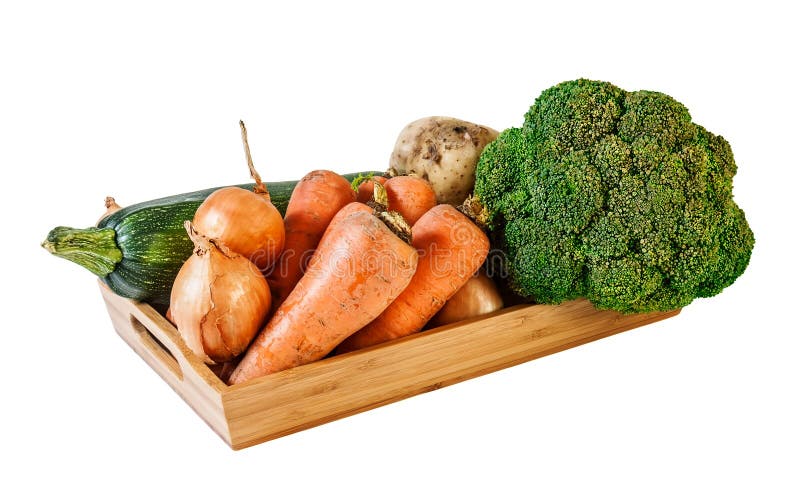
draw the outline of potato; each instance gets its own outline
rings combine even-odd
[[[421,119],[408,124],[399,135],[390,159],[389,173],[399,175],[410,174],[417,175],[430,182],[437,196],[437,203],[443,204],[460,205],[473,190],[476,164],[483,148],[497,137],[498,132],[490,128],[450,117],[433,116]]]

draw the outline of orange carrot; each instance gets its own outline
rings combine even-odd
[[[436,205],[436,195],[428,181],[418,177],[405,175],[390,178],[384,183],[388,199],[388,208],[401,214],[408,224],[413,226],[421,216]]]
[[[403,175],[390,178],[378,177],[362,182],[358,188],[357,201],[365,203],[372,200],[379,201],[374,198],[374,180],[378,180],[385,187],[387,199],[383,202],[387,204],[389,210],[399,212],[409,225],[413,225],[423,214],[436,205],[436,194],[428,181],[416,176]]]
[[[437,205],[420,218],[412,228],[412,243],[420,254],[417,270],[411,282],[395,301],[372,322],[345,340],[337,349],[337,353],[344,353],[405,336],[419,331],[469,279],[479,268],[488,254],[489,244],[487,236],[468,218],[450,205]]]
[[[309,173],[300,180],[292,193],[284,216],[285,236],[284,249],[275,266],[267,277],[270,288],[273,293],[273,308],[276,308],[283,302],[300,279],[325,230],[336,213],[347,204],[355,200],[355,194],[349,182],[341,176],[333,172],[325,170],[317,170]]]
[[[358,185],[357,200],[362,203],[366,203],[373,199],[374,184],[374,180],[384,185],[388,179],[386,177],[374,176],[371,180],[366,180]]]
[[[373,320],[405,289],[415,272],[418,259],[417,251],[398,237],[375,215],[361,211],[357,203],[352,203],[343,209],[350,211],[341,217],[337,215],[326,230],[305,274],[249,348],[229,380],[229,384],[238,384],[254,378],[321,359],[345,338]]]
[[[373,213],[374,210],[365,204],[358,202],[351,202],[338,211],[332,220],[331,223],[337,222],[353,213],[358,212]]]

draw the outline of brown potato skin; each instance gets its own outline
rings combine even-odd
[[[413,174],[431,182],[437,197],[437,203],[459,206],[473,190],[476,164],[483,148],[497,137],[498,132],[491,128],[451,117],[433,116],[417,120],[407,125],[399,134],[389,162],[389,171],[398,175]]]

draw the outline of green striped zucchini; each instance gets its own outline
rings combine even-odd
[[[42,246],[55,255],[72,261],[95,273],[116,293],[124,297],[157,305],[168,305],[173,282],[181,266],[191,253],[194,246],[185,232],[184,221],[192,219],[196,210],[203,200],[218,188],[212,188],[153,200],[125,207],[101,219],[97,226],[85,229],[78,229],[67,227],[56,227],[48,235]],[[284,214],[292,192],[298,181],[266,183],[273,204]],[[378,173],[365,172],[343,175],[351,181],[360,176]],[[245,184],[238,187],[252,189],[254,184]]]

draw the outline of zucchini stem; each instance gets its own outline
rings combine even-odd
[[[53,228],[41,246],[54,255],[69,260],[89,270],[99,277],[104,277],[113,272],[116,266],[122,259],[123,255],[116,242],[116,232],[110,228],[100,228],[92,227],[85,229],[77,229],[64,226]]]

